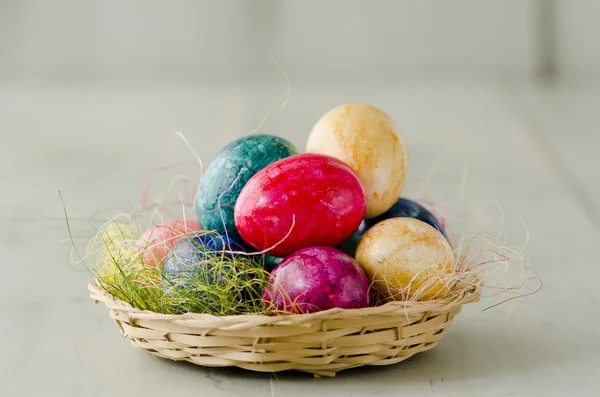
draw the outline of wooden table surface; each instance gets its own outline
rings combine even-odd
[[[195,161],[192,155],[172,133],[173,128],[180,129],[205,161],[230,140],[251,132],[265,113],[277,107],[285,95],[285,86],[279,83],[251,84],[108,85],[0,84],[0,172],[3,188],[0,197],[0,251],[2,258],[0,284],[0,396],[9,396],[335,396],[529,396],[600,395],[600,357],[600,263],[597,249],[600,245],[600,87],[437,81],[433,82],[361,83],[293,82],[289,106],[265,122],[260,132],[282,135],[303,148],[308,131],[321,114],[340,103],[366,102],[384,109],[397,122],[407,142],[410,158],[407,192],[416,192],[421,186],[432,200],[466,204],[458,195],[464,190],[470,212],[496,202],[505,215],[501,228],[512,245],[520,246],[529,232],[529,262],[545,283],[545,289],[535,296],[482,312],[491,300],[466,307],[440,344],[433,350],[394,366],[350,370],[330,379],[314,379],[304,374],[286,373],[275,376],[232,369],[205,368],[154,358],[123,340],[104,307],[92,305],[85,286],[92,277],[80,266],[71,265],[62,206],[57,191],[61,189],[77,237],[84,236],[86,221],[96,210],[123,209],[139,197],[139,179],[145,171],[175,163]]]

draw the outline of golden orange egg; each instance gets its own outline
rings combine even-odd
[[[371,106],[358,104],[347,104],[333,109],[323,116],[314,126],[309,136],[307,144],[307,152],[330,155],[347,163],[358,175],[366,190],[367,202],[366,217],[370,218],[380,215],[389,209],[398,199],[405,183],[407,160],[407,154],[404,142],[394,122],[382,111]]]
[[[445,297],[449,294],[456,263],[453,251],[449,243],[440,232],[428,224],[416,219],[408,218],[391,218],[378,223],[366,232],[359,243],[355,257],[365,271],[372,282],[375,289],[384,301],[399,300],[427,300]]]

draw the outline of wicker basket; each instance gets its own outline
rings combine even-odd
[[[188,313],[180,315],[161,314],[137,309],[107,293],[95,282],[90,282],[89,287],[92,299],[102,302],[108,307],[111,316],[134,346],[144,349],[157,356],[180,361],[187,361],[198,365],[218,367],[235,366],[253,371],[268,372],[295,370],[312,373],[316,376],[333,376],[340,370],[367,365],[385,365],[397,363],[417,353],[433,348],[443,336],[444,330],[450,326],[463,305],[479,299],[481,289],[478,283],[460,293],[455,299],[417,302],[391,302],[382,306],[352,310],[334,309],[308,314],[277,316],[251,315],[225,316],[220,317],[207,314]]]

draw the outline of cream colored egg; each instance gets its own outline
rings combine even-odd
[[[446,297],[449,293],[453,279],[456,263],[453,251],[449,243],[439,231],[422,221],[410,218],[391,218],[378,223],[366,232],[359,243],[355,257],[369,277],[380,296],[385,301],[396,300],[427,300]]]
[[[407,161],[407,154],[404,142],[394,122],[382,111],[371,106],[358,104],[347,104],[333,109],[323,116],[314,126],[309,136],[307,144],[307,152],[330,155],[347,163],[358,175],[366,190],[367,200],[366,218],[372,218],[385,212],[396,202],[399,197],[405,182]]]

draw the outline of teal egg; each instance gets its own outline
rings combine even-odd
[[[263,266],[267,271],[272,272],[275,267],[282,261],[283,261],[283,258],[276,257],[268,255],[264,255],[263,260]]]
[[[239,194],[250,178],[268,165],[274,162],[298,153],[297,149],[287,140],[275,136],[259,134],[243,137],[232,142],[225,147],[215,156],[206,169],[201,179],[195,199],[195,207],[199,223],[207,230],[214,230],[221,234],[239,236],[234,223],[234,208]]]

